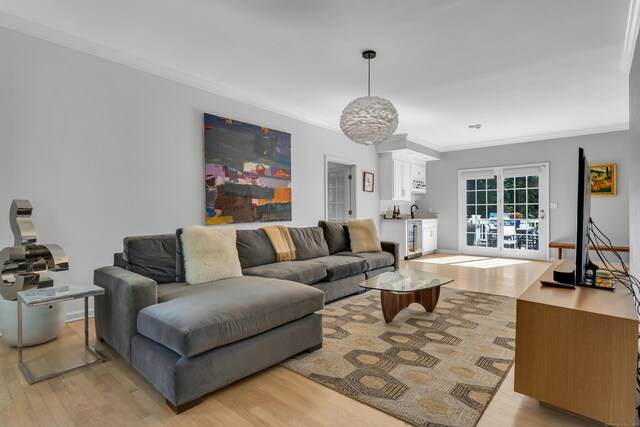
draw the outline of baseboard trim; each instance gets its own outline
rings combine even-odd
[[[459,254],[459,251],[455,250],[437,249],[438,250],[434,253],[452,254]]]
[[[71,312],[67,312],[65,321],[68,322],[85,319],[84,318],[84,309],[80,309],[82,310],[76,310]],[[89,318],[94,317],[94,309],[90,307],[89,312]]]

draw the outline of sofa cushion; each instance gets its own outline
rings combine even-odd
[[[328,246],[329,254],[334,254],[343,251],[348,251],[350,248],[350,244],[348,230],[343,224],[336,222],[319,221],[318,224],[323,229],[325,240]]]
[[[276,261],[276,254],[267,235],[264,230],[260,229],[254,230],[237,230],[236,244],[241,265],[243,269],[261,265],[275,263]]]
[[[333,281],[352,276],[365,272],[367,269],[367,264],[365,259],[353,256],[333,256],[314,258],[312,262],[321,263],[325,268],[328,274],[324,281]]]
[[[350,235],[350,250],[355,253],[370,252],[378,252],[382,250],[378,228],[375,220],[371,218],[362,220],[350,219],[347,221]]]
[[[165,346],[185,357],[191,357],[212,349],[250,337],[306,316],[323,308],[324,294],[317,289],[292,282],[254,277],[239,277],[216,281],[198,286],[186,286],[178,292],[174,292],[161,303],[146,307],[138,313],[137,328],[140,334]]]
[[[243,270],[243,274],[249,276],[257,276],[269,278],[288,280],[306,284],[311,284],[319,281],[325,278],[327,273],[323,265],[312,261],[288,261],[253,267]]]
[[[343,251],[334,255],[341,256],[358,257],[364,259],[367,264],[367,271],[374,270],[380,268],[389,266],[393,266],[395,261],[394,256],[387,252],[373,252],[355,253],[348,251]]]
[[[271,264],[276,262],[276,254],[264,230],[238,230],[236,237],[236,245],[238,248],[238,255],[243,269],[254,267],[257,265]]]
[[[236,247],[242,269],[248,268],[260,265],[274,263],[276,262],[276,254],[264,230],[258,229],[254,230],[236,230]],[[181,228],[176,231],[177,239],[177,251],[178,251],[176,268],[177,272],[175,282],[185,282],[184,260],[180,237],[184,229]]]
[[[289,232],[296,248],[296,259],[302,261],[329,255],[329,249],[325,240],[323,231],[321,227],[306,227],[304,228],[289,228]]]
[[[234,227],[209,227],[197,225],[184,228],[179,237],[183,251],[186,282],[192,285],[197,285],[223,279],[242,276],[241,267],[236,246],[236,231]]]
[[[165,234],[163,235],[154,235],[126,237],[123,242],[123,258],[126,263],[128,269],[133,272],[154,280],[158,283],[166,283],[175,281],[176,277],[176,238],[174,234]]]

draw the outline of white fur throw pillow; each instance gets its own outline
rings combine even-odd
[[[378,252],[382,250],[380,240],[378,229],[374,219],[367,219],[361,220],[349,219],[347,222],[351,244],[351,251],[355,253],[364,252]]]
[[[236,230],[232,227],[207,227],[198,225],[184,228],[181,237],[186,280],[191,285],[195,285],[222,279],[242,276],[241,266],[236,246]]]

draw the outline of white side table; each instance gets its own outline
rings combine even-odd
[[[104,289],[93,284],[83,285],[59,287],[54,287],[21,291],[17,293],[18,350],[18,364],[29,384],[40,382],[86,366],[90,366],[105,361],[105,358],[94,348],[89,343],[88,318],[88,299],[93,296],[102,295],[106,292]],[[85,350],[95,356],[94,360],[87,362],[62,370],[34,377],[28,367],[23,360],[22,304],[29,307],[52,304],[73,300],[81,298],[84,298],[84,343]]]

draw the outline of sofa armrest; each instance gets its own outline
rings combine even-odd
[[[140,310],[146,307],[157,303],[157,283],[153,280],[116,266],[100,267],[94,271],[94,283],[105,289],[105,294],[95,297],[95,323],[97,335],[105,341],[131,364],[131,338],[137,334],[137,317]]]
[[[395,242],[387,241],[381,241],[381,243],[382,251],[386,251],[394,256],[394,269],[397,270],[400,268],[399,249],[399,243]]]

